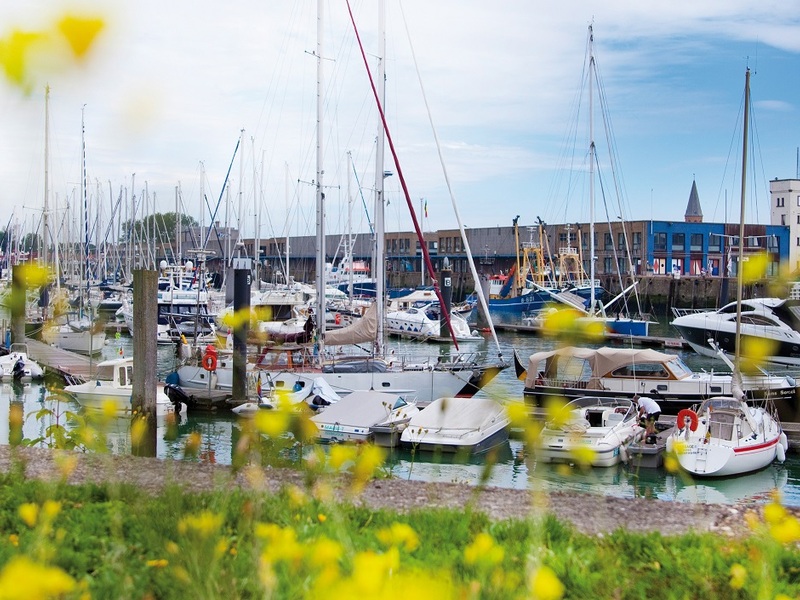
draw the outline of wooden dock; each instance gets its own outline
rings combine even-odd
[[[54,372],[66,380],[77,381],[75,380],[85,381],[93,378],[96,370],[98,359],[82,355],[47,344],[27,337],[26,341],[29,357],[36,361],[47,371]]]

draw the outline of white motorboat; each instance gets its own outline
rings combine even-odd
[[[3,381],[26,381],[39,380],[44,377],[44,372],[40,365],[29,357],[27,351],[27,344],[21,343],[15,343],[11,345],[8,355],[0,356],[0,375]]]
[[[118,415],[130,414],[132,409],[133,377],[134,362],[132,357],[107,360],[98,363],[95,378],[83,383],[65,386],[64,391],[72,395],[84,409],[95,410],[105,410],[107,402],[112,402]],[[158,385],[156,399],[156,416],[162,416],[174,411],[174,405],[164,391],[163,385]],[[182,412],[187,409],[183,405]]]
[[[398,433],[404,430],[409,422],[420,410],[413,401],[408,401],[400,395],[374,391],[358,391],[350,394],[312,416],[310,420],[316,424],[319,430],[319,440],[325,442],[363,442],[375,440],[374,426],[382,430],[393,429]]]
[[[106,334],[101,327],[99,328],[88,319],[69,321],[65,323],[48,325],[42,329],[41,338],[47,344],[78,353],[89,355],[93,355],[101,353],[106,340]]]
[[[733,377],[731,372],[693,372],[678,355],[660,352],[652,349],[606,347],[595,349],[579,347],[564,347],[557,350],[538,352],[530,356],[526,370],[514,353],[517,376],[525,379],[524,392],[526,401],[534,405],[541,405],[543,399],[552,396],[575,398],[587,395],[602,397],[624,397],[631,398],[635,395],[647,395],[656,399],[665,414],[676,414],[679,410],[690,407],[709,397],[732,394]],[[742,375],[742,387],[748,398],[757,399],[770,398],[774,400],[780,411],[794,412],[797,383],[793,377],[761,373]]]
[[[340,396],[332,389],[322,377],[316,378],[310,387],[301,387],[295,391],[285,388],[277,389],[266,373],[252,373],[248,379],[255,379],[256,396],[253,400],[240,404],[232,409],[233,413],[243,417],[253,417],[259,410],[279,408],[283,402],[291,406],[297,406],[304,402],[314,410],[322,409],[341,400]],[[266,390],[262,383],[263,379],[267,381]]]
[[[628,460],[626,446],[644,433],[644,429],[639,425],[637,410],[633,402],[626,398],[588,397],[576,398],[568,403],[559,411],[559,415],[565,417],[548,421],[541,432],[539,446],[536,451],[536,459],[546,462],[560,462],[573,463],[585,460],[595,467],[609,467]]]
[[[440,318],[439,302],[430,302],[401,309],[387,312],[385,316],[386,322],[386,332],[391,335],[406,338],[425,340],[433,340],[439,338],[450,339],[449,332],[442,332]],[[450,323],[456,338],[457,342],[479,340],[484,338],[476,332],[471,330],[468,323],[464,317],[455,312],[451,312]]]
[[[728,476],[752,472],[764,468],[776,459],[783,463],[788,446],[788,440],[780,425],[774,410],[770,405],[754,406],[734,397],[716,397],[705,400],[696,411],[687,408],[679,412],[674,430],[667,441],[667,450],[675,452],[681,467],[693,475],[704,476]]]
[[[747,356],[747,347],[771,349],[768,356],[756,358],[790,366],[800,366],[800,303],[791,300],[776,298],[754,298],[741,301],[741,318],[742,356]],[[730,354],[734,354],[737,319],[737,302],[734,301],[717,310],[690,311],[683,309],[673,309],[676,317],[671,323],[696,352],[702,355],[713,357],[717,356],[716,348],[708,343],[709,338],[724,351]],[[759,340],[762,344],[748,344],[749,339]]]
[[[479,453],[503,443],[508,439],[510,419],[503,405],[491,398],[467,398],[441,397],[433,401],[410,420],[400,439],[403,446],[425,451],[462,452]]]

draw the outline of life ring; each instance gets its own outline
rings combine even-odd
[[[334,320],[336,325],[340,325],[341,323],[342,318],[340,313],[336,313],[335,316]]]
[[[684,429],[686,417],[690,419],[689,428],[692,431],[696,431],[698,426],[698,416],[693,410],[689,409],[681,409],[678,413],[676,420],[676,424],[680,429]]]
[[[216,353],[206,352],[202,359],[202,365],[205,370],[210,372],[216,370],[217,366],[217,357]]]

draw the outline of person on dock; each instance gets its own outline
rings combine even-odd
[[[644,421],[645,433],[645,438],[656,433],[656,429],[655,425],[659,418],[661,413],[660,405],[650,397],[636,395],[633,399],[638,408],[640,421]]]

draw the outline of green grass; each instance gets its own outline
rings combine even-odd
[[[326,589],[354,597],[442,597],[430,582],[450,581],[449,596],[455,598],[534,598],[532,578],[537,569],[546,564],[564,586],[564,598],[774,598],[780,593],[792,598],[800,594],[800,556],[795,547],[780,544],[764,533],[734,540],[711,534],[671,536],[620,531],[601,537],[586,536],[552,517],[494,522],[479,512],[425,508],[406,514],[317,500],[309,493],[287,490],[275,496],[232,488],[203,493],[186,493],[174,486],[154,497],[128,485],[62,485],[29,480],[13,472],[0,477],[0,568],[19,555],[62,569],[79,583],[73,597],[87,593],[94,598],[297,598],[325,596]],[[41,505],[48,501],[60,502],[60,510],[49,525],[43,517],[32,528],[21,519],[19,507],[26,502]],[[418,546],[386,542],[382,533],[398,523],[407,524],[416,534]],[[186,526],[185,517],[204,513],[220,517],[220,527]],[[468,549],[481,533],[488,534],[489,548],[468,560]],[[731,586],[731,567],[741,565],[746,573],[740,590]],[[263,524],[277,524],[283,541],[259,533]],[[319,548],[320,540],[334,541],[338,550],[327,557]],[[560,597],[559,589],[545,586],[539,597]],[[366,560],[388,560],[365,568]],[[15,597],[0,588],[0,598]]]

